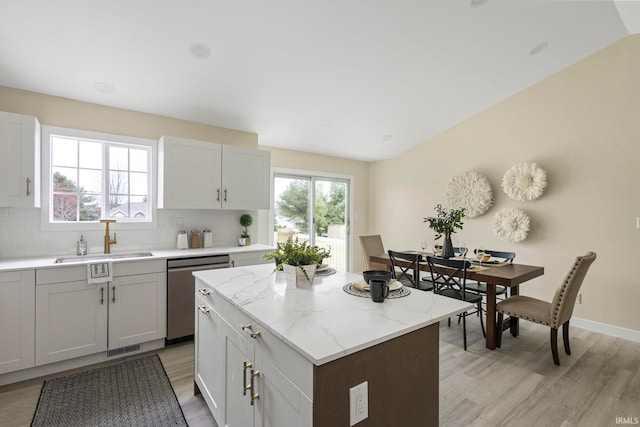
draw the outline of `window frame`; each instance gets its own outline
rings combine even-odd
[[[158,220],[156,203],[157,197],[157,141],[150,139],[67,128],[42,125],[41,130],[42,151],[41,172],[42,181],[41,202],[41,227],[43,231],[81,231],[102,230],[105,226],[98,221],[74,222],[50,222],[51,198],[51,135],[73,138],[94,140],[103,142],[145,146],[151,148],[151,158],[148,172],[150,181],[151,189],[149,196],[149,201],[151,220],[147,222],[133,221],[117,221],[119,229],[156,229]]]

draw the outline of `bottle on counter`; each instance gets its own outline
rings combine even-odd
[[[188,247],[187,233],[186,230],[180,230],[178,231],[177,240],[177,249],[187,249]]]

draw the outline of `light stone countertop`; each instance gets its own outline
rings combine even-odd
[[[122,258],[114,259],[113,262],[124,261],[143,261],[147,260],[175,258],[192,257],[221,254],[229,254],[246,253],[264,251],[271,251],[276,248],[263,244],[253,244],[248,246],[230,246],[181,250],[177,249],[150,249],[130,250],[118,252],[114,250],[111,255],[118,255],[135,252],[151,252],[152,256],[133,258]],[[54,263],[58,257],[69,257],[69,254],[65,255],[46,257],[0,259],[0,272],[5,271],[22,270],[47,267],[65,267],[82,264],[92,261],[96,261],[96,259],[91,257],[104,255],[99,253],[90,253],[87,259],[83,259],[79,256],[77,261],[60,263]]]
[[[195,272],[195,276],[210,288],[255,320],[260,322],[269,330],[317,366],[435,323],[471,308],[471,304],[423,291],[412,289],[409,296],[393,299],[386,299],[384,303],[375,303],[369,298],[358,297],[345,293],[341,287],[349,282],[362,281],[361,274],[339,272],[330,276],[316,277],[312,289],[288,287],[282,272],[274,273],[272,264]]]

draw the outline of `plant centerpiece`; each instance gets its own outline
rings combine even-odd
[[[241,234],[239,241],[239,246],[247,246],[251,244],[251,240],[250,236],[248,232],[248,228],[253,224],[253,218],[249,213],[241,215],[239,220],[240,224],[244,229]]]
[[[289,238],[285,243],[278,243],[275,251],[266,254],[262,257],[267,260],[273,259],[276,264],[276,270],[283,270],[285,274],[285,279],[288,284],[299,286],[312,286],[317,267],[326,258],[330,256],[330,251],[316,246],[309,245],[307,241],[302,241],[297,238],[293,239]]]
[[[437,215],[434,217],[428,217],[424,218],[424,222],[428,222],[430,228],[436,233],[435,240],[439,239],[444,236],[444,240],[442,254],[442,258],[448,259],[454,256],[453,245],[451,239],[451,235],[457,231],[462,229],[463,224],[462,220],[465,215],[465,208],[453,209],[444,208],[441,204],[437,204],[435,208]]]

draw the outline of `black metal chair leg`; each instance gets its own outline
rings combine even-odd
[[[565,352],[567,355],[571,355],[570,347],[569,342],[569,321],[568,321],[563,324],[563,340],[564,344]]]
[[[464,350],[467,351],[467,343],[466,324],[466,316],[463,315],[462,324],[463,322],[463,336],[464,346]]]
[[[558,329],[554,328],[551,328],[550,338],[550,342],[553,359],[554,360],[554,364],[559,366],[560,365],[557,346],[557,339]]]
[[[483,318],[484,316],[481,315],[480,318],[481,328],[483,333],[483,337],[486,338],[486,332],[485,330]],[[478,312],[482,311],[481,310],[481,302],[479,302],[478,305]]]

